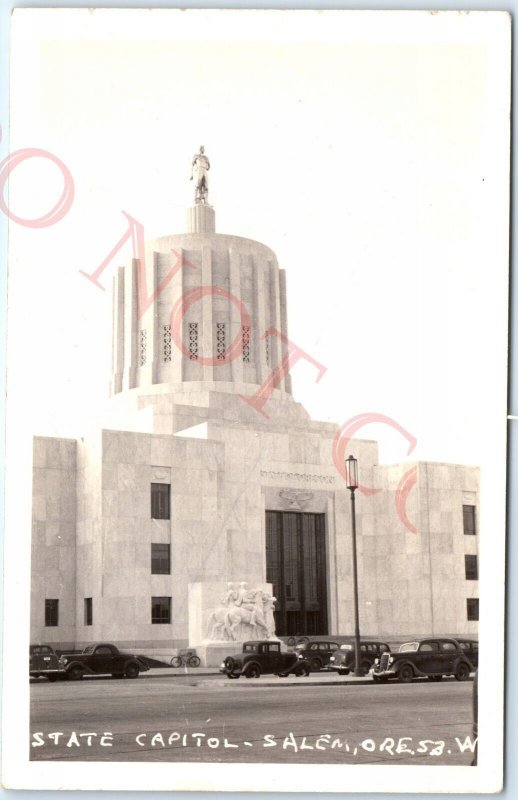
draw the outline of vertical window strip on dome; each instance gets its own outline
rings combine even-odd
[[[139,339],[139,358],[141,367],[145,365],[147,360],[147,329],[141,329]]]
[[[244,363],[250,363],[250,325],[242,325],[242,359]]]
[[[189,356],[190,360],[198,360],[198,323],[194,322],[188,322],[189,340]]]
[[[171,325],[169,324],[163,326],[163,362],[171,362],[172,358],[172,346]]]
[[[222,361],[225,360],[225,334],[226,336],[225,327],[225,323],[216,323],[216,339],[217,359]]]

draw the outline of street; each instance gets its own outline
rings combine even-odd
[[[326,678],[313,683],[311,678],[288,681],[279,678],[231,681],[217,676],[176,676],[157,673],[134,680],[98,678],[52,683],[38,681],[31,684],[31,759],[48,760],[297,763],[373,763],[469,765],[471,761],[472,710],[472,681],[461,683],[451,678],[438,683],[417,680],[410,684],[325,684]]]

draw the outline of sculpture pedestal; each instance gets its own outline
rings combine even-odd
[[[196,654],[200,657],[202,666],[207,667],[219,667],[224,659],[229,655],[233,656],[242,652],[242,642],[212,642],[196,646]]]

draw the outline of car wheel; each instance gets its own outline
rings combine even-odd
[[[231,673],[227,673],[227,678],[230,679],[239,679],[240,675],[236,675]]]
[[[346,676],[350,673],[349,672],[348,670],[342,670],[344,669],[340,670],[339,669],[338,674],[341,676]]]
[[[369,661],[363,661],[361,664],[361,671],[362,671],[365,676],[369,673],[371,665]]]
[[[414,677],[414,673],[412,667],[409,665],[405,665],[399,670],[398,677],[399,682],[404,683],[408,683],[412,681]]]
[[[230,656],[229,656],[224,659],[224,668],[228,671],[232,671],[234,667],[234,659]]]
[[[312,658],[310,661],[310,667],[311,671],[320,671],[322,668],[322,663],[320,659],[318,658]]]
[[[438,682],[442,681],[443,675],[430,675],[432,676],[428,676],[428,680],[429,680],[432,682]]]
[[[177,656],[175,656],[171,658],[170,663],[172,667],[177,668],[181,667],[182,665],[182,661],[181,657]]]
[[[306,666],[305,668],[302,664],[296,667],[295,673],[296,677],[308,676],[309,675],[309,671]]]
[[[47,679],[49,682],[53,682],[57,681],[57,675],[46,675]]]
[[[259,678],[261,674],[261,672],[258,666],[257,665],[253,665],[247,670],[246,674],[246,678]]]
[[[67,676],[69,680],[75,681],[81,679],[83,676],[83,670],[79,665],[75,665],[68,671]]]
[[[139,666],[135,663],[129,663],[126,667],[125,674],[127,678],[132,678],[130,679],[138,678],[139,674]]]
[[[470,675],[470,671],[469,667],[465,662],[461,662],[457,667],[455,674],[455,678],[459,681],[463,681],[468,680]]]

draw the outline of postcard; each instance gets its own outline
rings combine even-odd
[[[500,12],[283,11],[16,9],[12,18],[10,152],[0,166],[2,213],[9,217],[4,748],[4,783],[8,788],[39,789],[343,792],[499,792],[503,778],[506,438],[510,124],[510,15]]]

